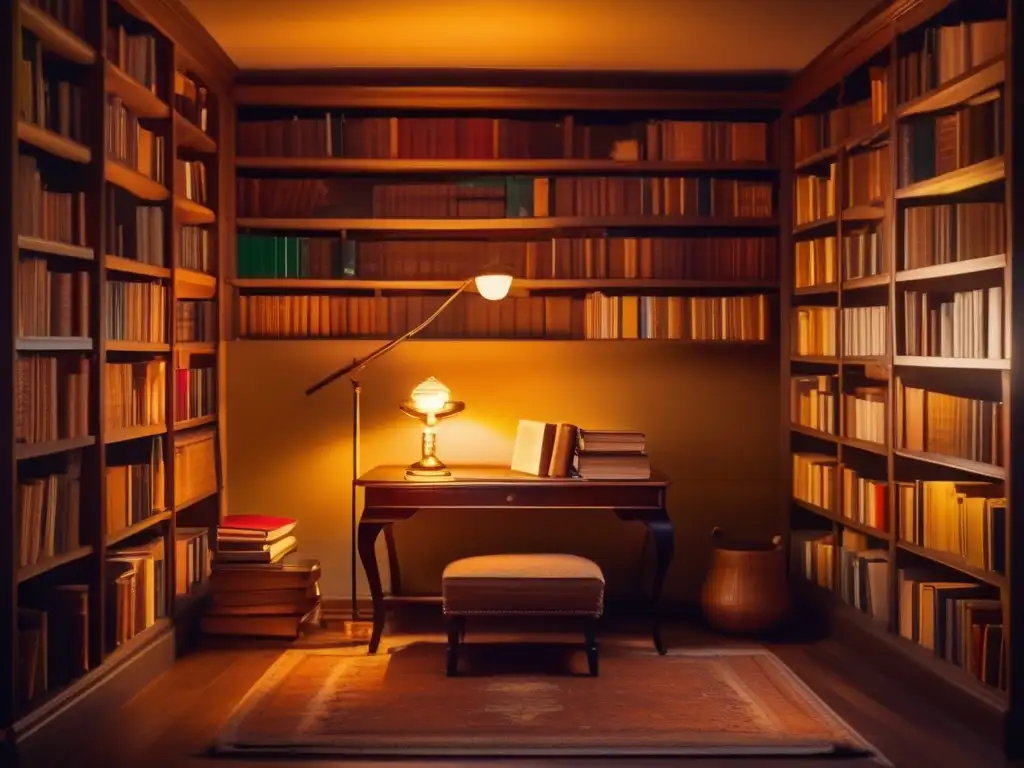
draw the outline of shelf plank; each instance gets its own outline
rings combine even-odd
[[[173,119],[178,147],[202,153],[213,154],[217,153],[217,144],[215,140],[176,110],[173,110]]]
[[[1005,177],[1005,164],[1004,157],[1000,156],[964,167],[951,172],[911,184],[896,191],[895,198],[900,200],[950,195],[974,189],[995,182],[1002,181]]]
[[[75,352],[91,351],[93,347],[93,340],[89,337],[19,337],[16,341],[16,350],[24,352],[60,352],[64,351]]]
[[[1004,587],[1007,582],[1006,577],[993,571],[989,571],[972,566],[963,559],[953,554],[930,549],[901,540],[897,542],[897,547],[902,550],[943,565],[947,567],[958,571],[979,581],[998,587]]]
[[[833,443],[838,443],[839,439],[836,435],[795,423],[790,422],[790,427],[791,431],[825,441]]]
[[[191,270],[176,268],[174,272],[175,291],[177,299],[202,300],[215,298],[217,290],[217,276]]]
[[[546,231],[563,229],[662,228],[744,228],[767,229],[779,225],[775,218],[734,218],[691,216],[683,217],[654,216],[636,216],[632,217],[535,217],[475,219],[471,218],[427,219],[385,218],[370,219],[290,218],[237,218],[237,226],[244,229],[322,231],[428,232]]]
[[[61,566],[80,560],[92,554],[94,550],[92,546],[81,546],[60,554],[55,555],[33,564],[18,569],[17,579],[18,583],[22,583]]]
[[[849,152],[870,148],[876,145],[884,144],[889,139],[889,127],[887,123],[873,126],[870,130],[861,134],[848,138],[844,143],[844,148]]]
[[[154,527],[170,519],[172,515],[171,510],[165,510],[115,532],[106,534],[106,542],[108,546],[118,543],[136,534]]]
[[[113,429],[109,429],[105,437],[105,444],[110,444],[159,435],[167,433],[167,429],[166,425],[148,425],[146,426],[141,426]]]
[[[844,516],[840,514],[831,512],[816,505],[792,496],[792,503],[799,507],[845,527],[865,534],[881,540],[886,540],[890,538],[889,533]]]
[[[848,447],[882,456],[888,456],[888,448],[886,444],[852,438],[844,437],[839,440],[844,447]]]
[[[1006,254],[998,254],[969,260],[935,265],[908,270],[897,271],[895,278],[896,282],[905,282],[930,280],[988,271],[1001,270],[1005,268],[1007,261]]]
[[[18,460],[30,459],[90,447],[96,443],[96,436],[83,436],[85,437],[72,438],[54,441],[35,443],[15,443],[15,455]]]
[[[796,162],[794,168],[795,172],[799,172],[815,168],[835,161],[839,150],[838,146],[832,146],[824,149]]]
[[[888,286],[890,281],[888,274],[879,274],[845,280],[842,285],[844,291],[868,289],[883,286]]]
[[[25,235],[18,235],[18,250],[82,260],[94,260],[94,251],[90,248],[83,246],[63,243]]]
[[[165,279],[169,279],[172,271],[166,267],[144,263],[131,259],[111,255],[107,255],[104,260],[105,266],[108,271]]]
[[[997,479],[1006,479],[1006,471],[1004,467],[986,463],[950,456],[920,451],[914,451],[906,449],[898,449],[893,452],[898,456],[976,475]]]
[[[776,281],[715,281],[629,278],[617,279],[514,279],[512,289],[533,290],[600,290],[604,289],[641,290],[679,290],[698,289],[717,290],[750,289],[765,291],[775,291],[778,287]],[[454,291],[462,285],[462,280],[379,280],[280,278],[239,278],[231,281],[233,286],[242,290],[341,290]]]
[[[117,96],[140,118],[159,119],[169,117],[171,111],[168,105],[154,93],[141,84],[120,68],[108,61],[105,70],[105,88],[107,92]]]
[[[414,337],[407,342],[412,344],[446,342],[458,343],[465,342],[493,342],[552,343],[581,344],[657,344],[728,348],[736,347],[745,348],[753,346],[762,347],[774,344],[774,339],[754,340],[678,339],[657,338],[653,339],[631,338],[565,338],[510,336],[471,336],[465,335],[442,337]],[[272,342],[283,341],[298,342],[385,341],[393,340],[392,336],[376,335],[315,336],[278,336],[238,336],[237,341],[254,342]]]
[[[1010,370],[1010,360],[1006,359],[956,358],[932,356],[896,356],[893,360],[894,365],[909,367],[944,368],[949,369],[984,370]]]
[[[885,216],[885,212],[883,208],[875,205],[861,205],[844,209],[841,214],[841,217],[844,222],[870,222],[883,220]]]
[[[837,223],[837,217],[832,216],[797,225],[793,228],[792,233],[795,236],[826,229],[835,228]]]
[[[183,510],[215,496],[220,492],[219,488],[215,490],[204,492],[183,501],[175,504],[174,509],[175,513],[179,512]]]
[[[173,351],[194,354],[216,354],[217,350],[217,342],[178,342],[173,347]]]
[[[213,210],[203,205],[187,199],[183,196],[177,194],[173,196],[173,203],[177,218],[177,223],[187,225],[198,225],[211,224],[216,221],[216,216]]]
[[[816,285],[794,288],[793,294],[799,296],[828,294],[837,292],[839,288],[838,284],[834,283]]]
[[[937,88],[900,106],[897,110],[897,118],[901,119],[916,115],[943,111],[965,103],[974,97],[1005,82],[1005,61],[1002,55],[991,61],[974,68]]]
[[[170,351],[170,347],[169,343],[149,342],[118,340],[107,340],[105,345],[107,352],[125,352],[148,353],[161,353]]]
[[[20,119],[17,124],[17,134],[18,140],[35,147],[57,157],[80,164],[87,164],[91,162],[92,152],[90,148],[50,130]]]
[[[44,48],[71,62],[86,65],[93,64],[96,60],[96,52],[91,46],[42,10],[21,0],[20,11],[21,26],[31,32],[40,40]]]
[[[162,184],[127,166],[114,160],[107,159],[105,165],[105,177],[106,181],[124,189],[138,198],[153,202],[159,202],[167,200],[170,196],[169,191]]]
[[[363,174],[406,175],[442,173],[519,174],[537,173],[668,174],[695,173],[769,173],[778,171],[778,166],[756,162],[672,161],[620,161],[604,159],[425,159],[357,158],[258,157],[249,156],[236,159],[236,169],[243,170],[281,171],[324,174],[353,175]]]
[[[217,419],[216,414],[211,414],[195,418],[176,422],[174,424],[175,431],[182,431],[196,428],[215,423]]]
[[[840,361],[839,357],[821,356],[816,356],[812,355],[808,356],[791,355],[790,359],[792,363],[824,364],[831,365],[839,365]]]

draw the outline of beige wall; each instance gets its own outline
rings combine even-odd
[[[425,377],[435,375],[468,405],[466,411],[439,426],[439,456],[448,463],[508,464],[518,418],[571,422],[589,428],[644,430],[652,462],[672,479],[670,513],[677,530],[676,557],[666,585],[666,599],[683,602],[695,598],[707,560],[710,530],[717,525],[736,535],[768,536],[777,532],[779,516],[778,350],[774,347],[703,348],[668,342],[419,342],[406,343],[363,372],[362,471],[379,464],[409,464],[419,456],[418,424],[396,408]],[[239,341],[228,344],[228,469],[231,513],[295,515],[301,554],[321,559],[325,597],[343,597],[349,592],[350,385],[343,380],[309,398],[303,390],[339,365],[373,349],[376,343],[359,341]],[[437,592],[443,565],[458,556],[499,551],[570,551],[596,559],[605,570],[612,594],[632,589],[642,540],[642,528],[618,522],[611,513],[507,512],[479,514],[455,511],[422,514],[395,527],[406,592]],[[369,594],[360,567],[359,594]]]

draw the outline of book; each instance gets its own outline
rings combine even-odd
[[[217,561],[224,563],[252,563],[267,564],[276,562],[291,552],[297,549],[297,539],[293,536],[285,536],[271,543],[260,545],[255,549],[243,549],[239,550],[225,548],[222,541],[218,541]]]
[[[273,542],[290,533],[296,527],[296,521],[291,518],[276,516],[248,515],[226,515],[218,526],[218,541],[224,541],[231,540],[265,542]]]
[[[572,473],[572,465],[578,429],[575,425],[567,423],[551,423],[532,420],[521,419],[518,424],[511,465],[512,470],[541,477],[569,477]]]

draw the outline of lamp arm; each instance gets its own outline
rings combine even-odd
[[[418,325],[397,338],[388,342],[364,357],[333,372],[306,390],[305,395],[311,395],[342,377],[358,373],[365,367],[397,346],[422,331],[438,318],[455,300],[464,291],[473,283],[475,278],[471,277],[461,284],[434,312]]]

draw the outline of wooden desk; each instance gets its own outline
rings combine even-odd
[[[399,564],[392,527],[394,523],[410,518],[421,510],[462,508],[485,514],[490,510],[510,508],[543,509],[556,513],[568,509],[611,509],[621,521],[643,523],[654,546],[655,564],[650,603],[653,643],[661,655],[667,652],[661,637],[661,613],[660,598],[665,576],[674,555],[674,530],[666,510],[666,492],[669,482],[662,474],[653,471],[650,481],[599,481],[559,478],[539,478],[500,467],[463,467],[451,468],[455,480],[448,482],[415,482],[404,479],[404,466],[379,466],[359,477],[355,484],[365,489],[365,507],[358,526],[357,544],[359,556],[367,576],[373,602],[373,628],[369,648],[370,653],[377,652],[389,606],[411,599],[402,596]],[[384,531],[392,586],[391,595],[384,594],[376,556],[375,542]],[[419,597],[412,599],[440,601],[440,597]]]

